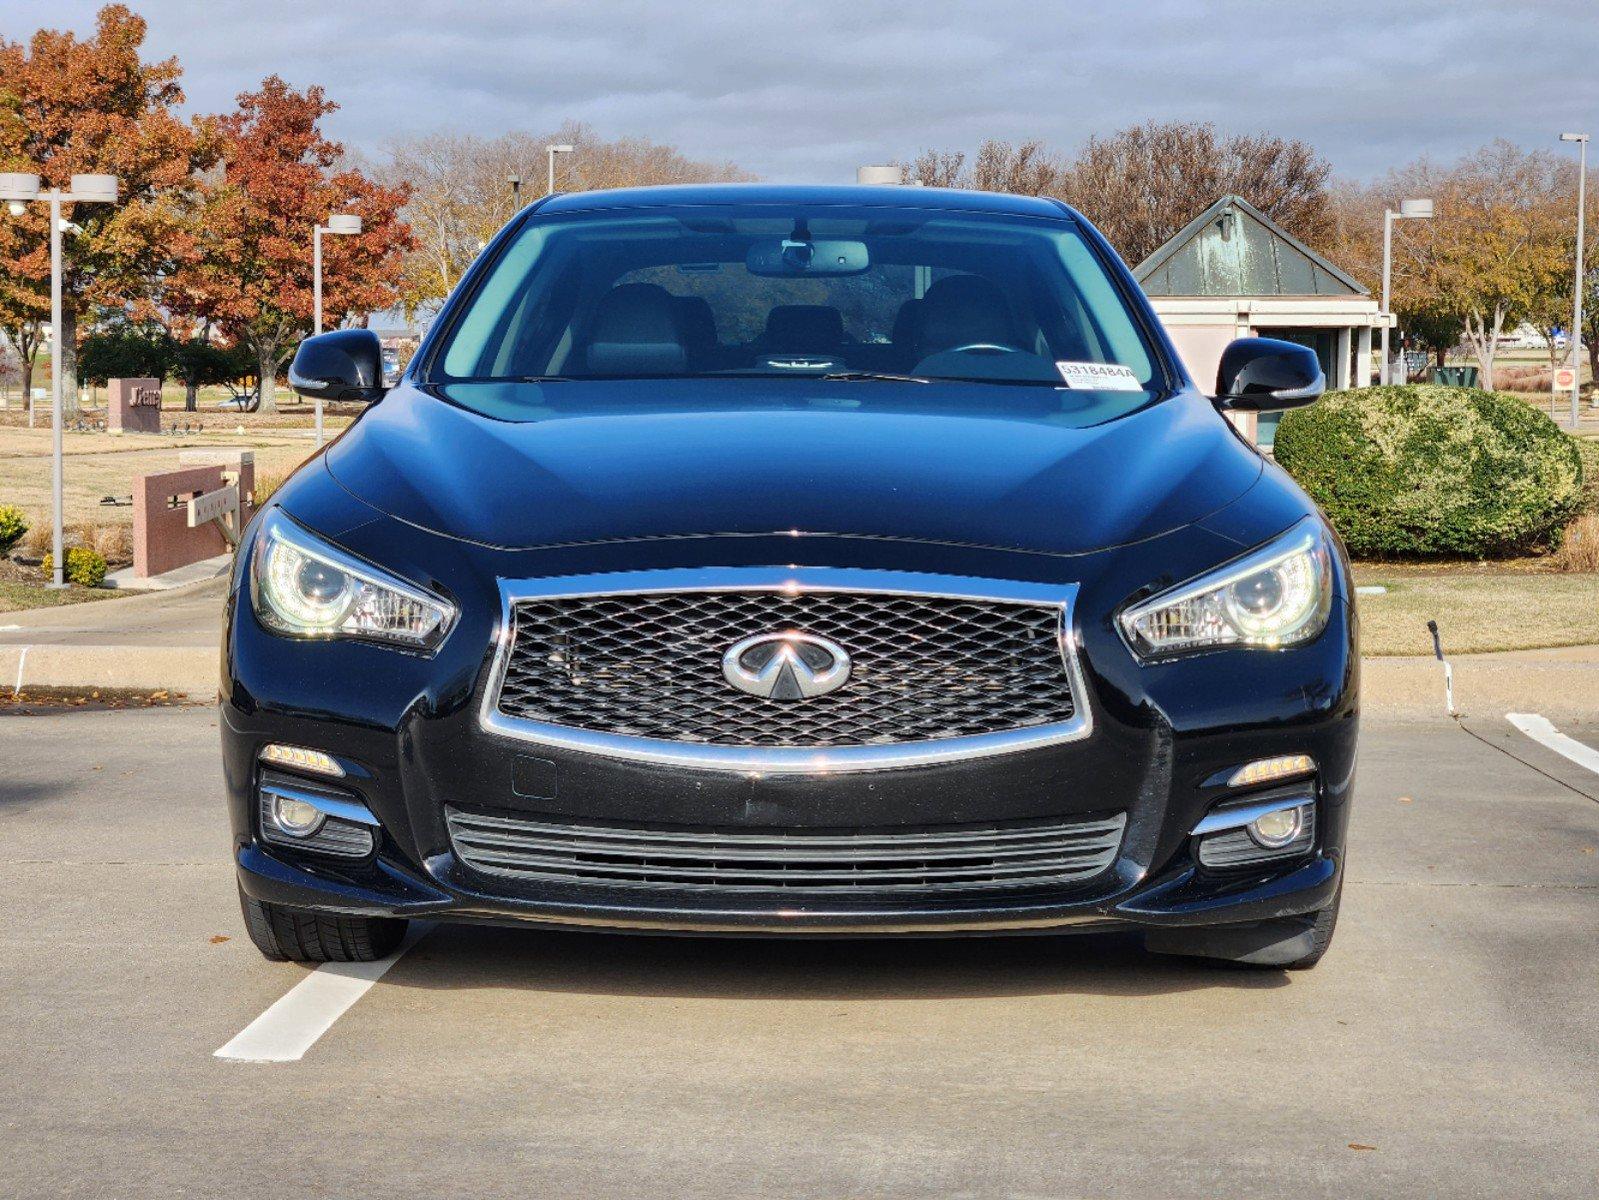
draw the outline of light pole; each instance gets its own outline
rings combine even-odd
[[[313,251],[313,276],[314,335],[323,333],[322,240],[323,234],[342,235],[356,235],[362,233],[363,223],[359,214],[335,213],[329,216],[326,226],[318,225],[314,228]],[[315,399],[315,440],[318,448],[325,444],[323,399],[319,396]]]
[[[1571,396],[1571,420],[1573,434],[1578,430],[1581,367],[1580,346],[1583,324],[1584,230],[1585,219],[1586,146],[1589,140],[1588,133],[1561,133],[1561,142],[1575,142],[1579,144],[1579,180],[1577,210],[1577,227],[1575,257],[1574,314],[1572,329],[1568,338],[1573,369],[1573,380]]]
[[[547,194],[553,194],[555,190],[555,163],[557,154],[568,154],[574,152],[574,146],[570,144],[552,144],[546,146],[548,166]]]
[[[1392,235],[1393,223],[1396,219],[1431,219],[1434,214],[1432,199],[1424,198],[1402,200],[1398,212],[1384,208],[1384,241],[1382,283],[1382,308],[1384,319],[1380,337],[1381,354],[1380,383],[1386,386],[1391,382],[1391,369],[1389,356],[1390,330],[1392,319],[1390,308]]]
[[[103,174],[76,174],[70,177],[70,191],[64,192],[55,187],[41,193],[39,175],[3,172],[0,176],[0,200],[9,201],[14,214],[22,203],[43,199],[50,204],[50,219],[52,331],[52,491],[53,506],[52,581],[45,586],[52,589],[65,589],[64,539],[62,391],[63,325],[63,295],[62,205],[69,203],[115,203],[118,197],[119,182],[116,176]]]

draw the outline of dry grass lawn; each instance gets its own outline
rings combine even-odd
[[[1355,571],[1357,585],[1383,585],[1387,594],[1358,597],[1363,655],[1430,655],[1433,651],[1426,621],[1437,620],[1446,653],[1453,654],[1599,643],[1599,573],[1552,573],[1514,565],[1466,565],[1411,566],[1357,563]]]
[[[73,586],[57,591],[43,587],[44,576],[36,571],[0,558],[0,613],[113,598],[120,593],[110,589],[93,589]]]
[[[256,428],[238,434],[236,418],[231,423],[186,436],[89,433],[66,433],[63,438],[65,519],[70,524],[86,521],[103,524],[132,524],[132,510],[128,505],[135,475],[179,469],[179,450],[218,447],[242,447],[254,450],[257,478],[286,475],[315,449],[308,429]],[[34,526],[49,521],[51,477],[50,430],[0,425],[0,503],[18,505]],[[341,429],[347,420],[328,421],[331,433]],[[109,495],[122,504],[102,505],[101,500]]]

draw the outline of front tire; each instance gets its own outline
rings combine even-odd
[[[274,961],[331,962],[370,962],[389,956],[399,946],[409,922],[403,919],[365,917],[288,908],[251,898],[240,889],[239,895],[246,928],[253,943],[267,959]]]
[[[1312,930],[1313,949],[1302,957],[1283,966],[1288,970],[1307,970],[1316,966],[1329,947],[1336,927],[1341,900],[1341,883],[1330,905],[1316,912]]]

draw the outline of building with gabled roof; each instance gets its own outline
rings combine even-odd
[[[1272,336],[1308,345],[1319,355],[1330,389],[1368,386],[1372,376],[1372,334],[1386,322],[1378,303],[1358,281],[1299,240],[1242,197],[1227,194],[1216,201],[1133,270],[1160,316],[1197,385],[1212,388],[1223,348],[1236,337]],[[1243,419],[1239,424],[1265,445],[1271,444],[1278,414],[1262,414],[1258,422]]]

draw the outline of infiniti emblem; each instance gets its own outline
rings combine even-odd
[[[723,676],[734,687],[752,695],[782,700],[792,700],[826,695],[843,686],[850,676],[851,660],[843,648],[829,639],[796,630],[755,635],[737,642],[722,657]]]

